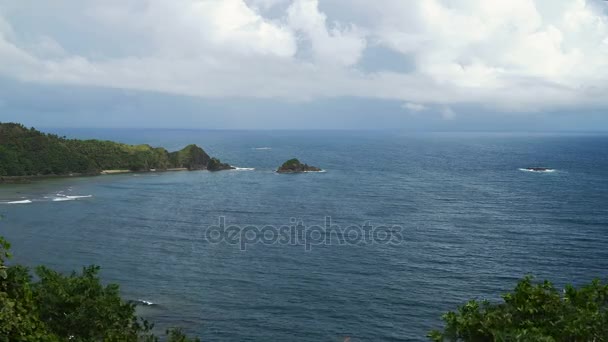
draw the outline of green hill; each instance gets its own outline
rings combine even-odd
[[[103,170],[129,170],[133,171],[166,170],[172,168],[186,168],[190,170],[206,170],[212,159],[203,149],[195,145],[190,145],[179,151],[169,152],[161,147],[154,147],[147,145],[129,145],[110,141],[69,139],[52,134],[45,134],[33,128],[28,128],[20,124],[12,123],[0,123],[0,176],[42,176],[75,174],[90,175],[97,175]],[[219,163],[223,167],[218,168],[216,158],[209,169],[214,170],[229,169],[230,165]]]

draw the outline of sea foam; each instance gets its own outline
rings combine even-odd
[[[138,299],[136,302],[136,303],[148,306],[153,306],[157,304],[153,302],[141,299]]]
[[[555,169],[539,170],[532,170],[524,168],[519,168],[520,171],[528,172],[541,173],[551,173],[556,171]]]
[[[59,194],[57,195],[60,197],[56,197],[51,200],[55,202],[64,201],[71,201],[83,198],[89,198],[93,197],[92,195],[74,196],[66,196]]]
[[[0,203],[7,204],[28,204],[33,202],[30,200],[19,200],[17,201],[2,202]]]

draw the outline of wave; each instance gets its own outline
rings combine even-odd
[[[236,168],[232,170],[235,171],[253,171],[256,169],[254,168],[248,168],[234,167]]]
[[[252,149],[256,150],[272,150],[272,148],[270,147],[256,147]]]
[[[56,198],[52,198],[53,203],[54,202],[67,201],[73,200],[75,199],[71,199],[64,197],[58,197]]]
[[[546,169],[538,170],[526,168],[519,168],[520,171],[528,172],[541,173],[552,173],[556,171],[555,169]]]
[[[302,171],[305,173],[325,173],[328,171],[324,170],[321,170],[317,171]]]
[[[58,202],[59,201],[71,201],[83,198],[89,198],[93,197],[92,195],[74,196],[66,196],[59,194],[57,194],[59,197],[52,198],[52,201]]]
[[[137,299],[139,300],[132,301],[136,304],[138,304],[148,306],[156,306],[157,304],[153,302],[141,299]]]
[[[0,203],[7,204],[29,204],[33,202],[30,200],[17,200],[19,201],[14,201],[2,202]]]

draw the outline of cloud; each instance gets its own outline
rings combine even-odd
[[[608,87],[608,20],[606,3],[592,0],[517,0],[497,2],[478,0],[384,0],[380,1],[296,0],[135,0],[128,3],[116,0],[79,2],[66,0],[55,6],[30,0],[0,3],[0,75],[21,81],[48,84],[70,84],[151,91],[208,98],[267,98],[296,101],[338,97],[357,97],[400,101],[406,110],[419,111],[428,106],[447,106],[443,118],[454,118],[451,106],[466,104],[506,111],[537,111],[608,106],[608,99],[604,95]],[[414,65],[407,72],[365,71],[359,64],[363,53],[377,51],[376,46],[391,50]],[[32,17],[42,18],[36,22],[25,20]]]
[[[421,104],[415,103],[407,102],[403,104],[402,103],[401,107],[406,110],[412,112],[419,112],[423,111],[427,109],[427,107]]]
[[[444,120],[451,120],[455,119],[456,115],[452,108],[445,106],[447,107],[443,107],[440,112],[441,116]]]
[[[353,24],[348,27],[341,27],[335,24],[332,28],[328,28],[326,15],[320,12],[318,8],[318,0],[295,0],[287,11],[288,20],[290,27],[302,33],[310,42],[315,60],[320,63],[333,63],[346,66],[354,65],[359,60],[366,45],[366,40]]]

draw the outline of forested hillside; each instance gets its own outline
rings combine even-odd
[[[33,128],[28,128],[20,124],[12,123],[0,123],[0,176],[34,176],[80,174],[91,175],[99,174],[102,170],[114,170],[112,169],[139,171],[147,171],[151,169],[164,170],[171,168],[186,168],[190,170],[207,169],[211,158],[203,149],[195,145],[190,145],[179,151],[170,153],[166,149],[159,147],[155,148],[148,145],[129,145],[110,141],[69,139],[52,134],[45,134]],[[211,170],[229,169],[230,165],[213,163]]]

